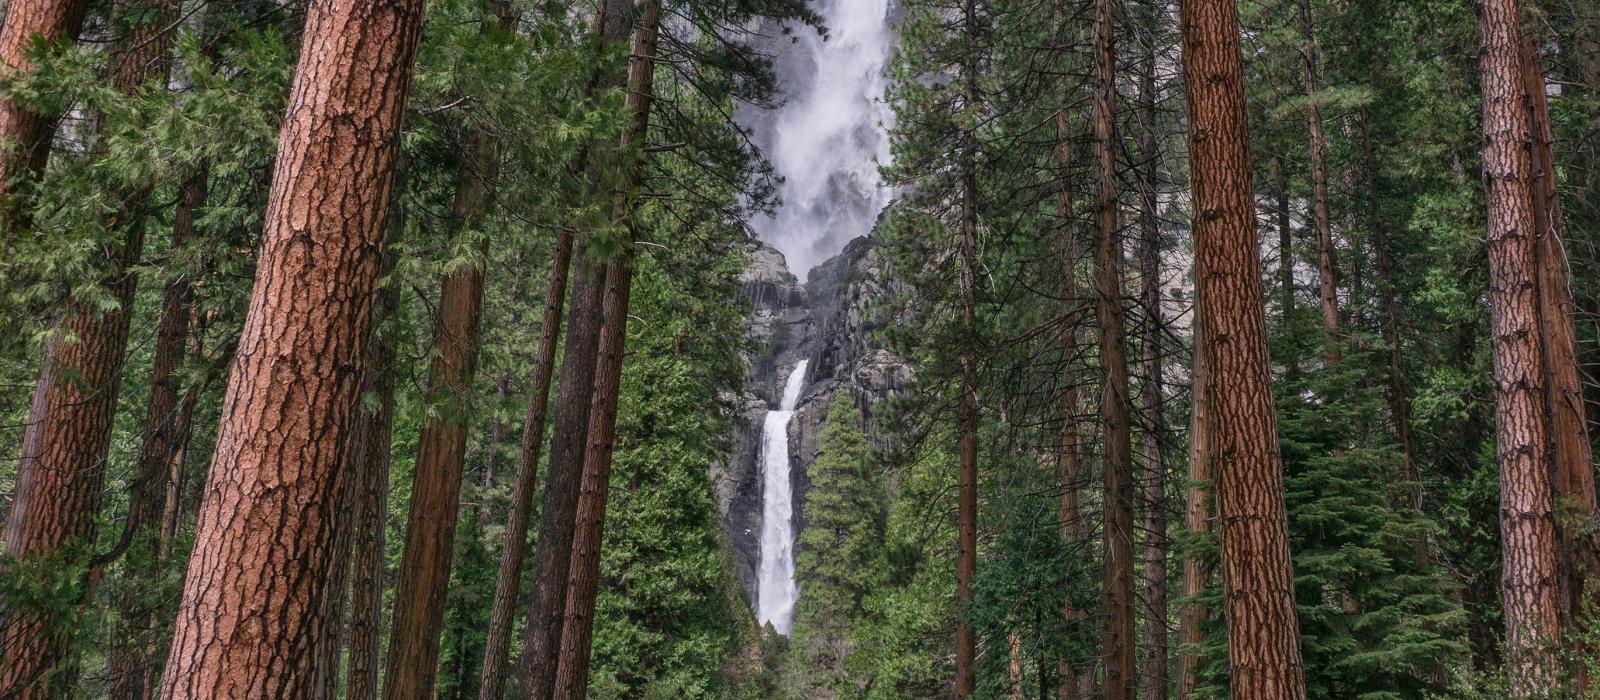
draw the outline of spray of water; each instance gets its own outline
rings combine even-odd
[[[889,163],[888,129],[893,114],[883,99],[887,81],[885,70],[893,48],[894,35],[889,24],[889,0],[813,0],[813,6],[824,19],[830,35],[826,42],[810,27],[796,28],[796,45],[778,55],[778,70],[788,99],[769,123],[772,132],[759,139],[768,143],[767,156],[784,181],[778,192],[782,203],[773,216],[751,222],[760,237],[784,254],[791,271],[804,280],[810,268],[838,253],[849,240],[869,233],[891,195],[879,176],[879,165]]]
[[[777,632],[788,635],[792,627],[797,588],[794,576],[792,498],[788,429],[802,390],[808,361],[801,361],[787,379],[779,410],[769,411],[765,419],[762,446],[762,468],[764,476],[764,488],[760,559],[758,574],[758,617],[761,623],[771,623]]]

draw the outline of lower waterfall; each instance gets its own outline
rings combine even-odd
[[[763,429],[761,460],[764,482],[757,602],[759,622],[771,624],[778,633],[788,636],[792,627],[797,590],[794,574],[794,552],[793,511],[788,429],[802,390],[808,361],[802,360],[788,377],[778,410],[767,412]]]

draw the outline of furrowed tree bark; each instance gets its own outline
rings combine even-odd
[[[1182,0],[1181,7],[1184,73],[1189,99],[1195,228],[1207,404],[1210,414],[1205,440],[1215,462],[1217,503],[1221,518],[1220,560],[1225,598],[1232,697],[1238,700],[1299,700],[1305,697],[1304,676],[1294,604],[1283,480],[1266,340],[1264,309],[1236,4],[1229,0]]]
[[[1198,281],[1204,277],[1203,260],[1195,259],[1196,303],[1192,321],[1193,363],[1191,377],[1191,416],[1186,495],[1184,507],[1185,530],[1199,537],[1211,533],[1213,478],[1209,438],[1210,411],[1207,393],[1208,363],[1204,349],[1204,327],[1199,308],[1203,292]],[[1190,699],[1199,687],[1201,656],[1195,649],[1206,640],[1206,607],[1193,599],[1211,584],[1211,567],[1204,559],[1190,552],[1184,555],[1182,593],[1187,602],[1180,607],[1178,669],[1177,696],[1182,700]]]
[[[1577,352],[1573,296],[1563,238],[1563,218],[1557,186],[1552,133],[1542,62],[1531,38],[1523,41],[1523,64],[1529,109],[1533,179],[1529,187],[1537,242],[1539,298],[1550,436],[1556,476],[1553,486],[1557,500],[1558,529],[1568,574],[1563,604],[1571,621],[1580,618],[1592,604],[1593,591],[1586,592],[1586,580],[1600,564],[1592,532],[1597,510],[1593,455]],[[1579,683],[1587,686],[1587,678],[1580,663],[1576,669]]]
[[[24,75],[35,70],[25,51],[37,37],[57,48],[76,41],[89,3],[85,0],[18,0],[7,3],[4,16],[0,23],[0,69],[9,75]],[[54,131],[53,119],[34,112],[13,100],[0,100],[0,156],[0,195],[12,195],[16,190],[19,178],[30,176],[42,169],[48,156]]]
[[[1122,305],[1121,246],[1116,164],[1115,102],[1116,98],[1115,25],[1111,0],[1094,0],[1095,88],[1092,109],[1096,190],[1095,212],[1096,216],[1095,295],[1102,389],[1100,411],[1105,433],[1103,476],[1106,491],[1103,507],[1103,598],[1106,611],[1101,648],[1105,673],[1101,684],[1105,700],[1133,700],[1137,685],[1135,639],[1133,538],[1135,493],[1132,461],[1130,387],[1127,367],[1126,330]]]
[[[422,0],[368,0],[357,4],[317,0],[308,6],[303,43],[281,136],[255,283],[221,416],[217,444],[163,683],[163,697],[171,700],[222,697],[306,698],[314,692],[315,649],[324,629],[323,611],[334,550],[334,514],[346,448],[355,422],[399,134],[423,17]]]
[[[625,105],[631,120],[620,141],[625,161],[614,218],[630,236],[620,255],[608,264],[603,304],[603,318],[580,496],[571,559],[568,597],[556,683],[556,700],[581,700],[586,699],[594,620],[610,475],[614,454],[617,415],[633,270],[632,242],[641,238],[634,219],[645,165],[640,149],[646,145],[654,96],[653,86],[662,7],[661,0],[645,0],[640,7],[628,67],[628,92]]]
[[[1561,637],[1556,538],[1547,439],[1545,379],[1543,368],[1544,345],[1540,325],[1538,238],[1531,198],[1533,166],[1523,140],[1529,132],[1521,57],[1521,33],[1516,0],[1484,0],[1480,12],[1485,184],[1488,213],[1488,241],[1498,456],[1501,483],[1502,597],[1506,629],[1506,669],[1513,698],[1543,697],[1555,686],[1557,667],[1553,649]]]
[[[1300,0],[1299,30],[1302,42],[1301,50],[1307,102],[1305,111],[1309,136],[1309,153],[1311,177],[1313,188],[1312,204],[1313,222],[1318,242],[1318,275],[1326,360],[1331,365],[1339,363],[1341,352],[1339,346],[1341,321],[1338,303],[1335,252],[1328,198],[1326,155],[1326,143],[1319,100],[1318,55],[1309,0]]]
[[[977,562],[977,473],[979,410],[976,392],[977,376],[975,355],[971,345],[975,344],[976,244],[977,225],[975,145],[971,127],[965,127],[960,137],[960,180],[959,301],[964,345],[959,358],[961,371],[957,411],[959,459],[956,588],[959,609],[955,637],[955,667],[954,690],[957,698],[968,698],[977,690],[974,663],[976,657],[975,634],[969,619],[973,595],[972,584]],[[964,109],[975,109],[977,95],[975,58],[969,52],[962,62]],[[963,0],[963,32],[972,38],[978,33],[975,0]]]
[[[548,463],[520,667],[522,697],[545,700],[553,697],[564,628],[573,541],[596,370],[599,339],[603,324],[603,296],[606,268],[592,257],[586,242],[579,244],[569,295],[567,329]],[[613,47],[628,40],[633,24],[633,0],[602,0],[596,19],[599,48]],[[625,85],[626,76],[608,66],[600,69],[597,86]],[[589,164],[590,191],[598,187],[598,162]]]
[[[131,542],[125,536],[109,556],[91,556],[101,495],[136,286],[135,268],[142,256],[144,229],[134,212],[143,203],[146,189],[117,192],[119,208],[109,215],[109,229],[122,239],[102,244],[102,293],[115,302],[115,309],[101,310],[99,300],[70,297],[55,336],[47,343],[25,428],[14,497],[5,532],[6,554],[25,567],[45,563],[90,569],[80,585],[91,586],[103,566]],[[47,697],[65,693],[72,681],[65,675],[55,680],[47,677],[65,658],[72,628],[67,616],[19,607],[0,611],[0,697]],[[111,55],[107,75],[114,89],[135,96],[166,75],[166,56],[170,35],[164,26],[174,7],[164,2],[148,5],[124,5],[117,10],[134,25]],[[0,135],[4,135],[8,119],[38,118],[0,105]],[[103,118],[97,118],[93,129],[101,131]],[[4,57],[4,36],[0,36],[0,58]],[[42,150],[37,162],[26,167],[43,166]]]
[[[361,390],[362,400],[348,453],[355,482],[352,495],[350,609],[346,695],[347,700],[374,700],[379,694],[379,666],[385,581],[387,506],[396,384],[396,332],[391,327],[400,312],[400,283],[391,280],[380,287],[373,312],[374,336],[365,353]],[[399,208],[398,197],[391,195],[390,236],[393,242],[403,230],[404,212]],[[397,262],[398,253],[392,246],[385,252],[381,265],[380,279],[390,276]]]
[[[486,633],[485,652],[480,696],[481,700],[499,700],[503,699],[512,630],[527,542],[526,535],[529,523],[558,340],[561,332],[561,320],[573,247],[572,230],[563,228],[559,231],[549,272],[539,342],[534,369],[533,388],[525,415],[510,508],[505,529],[506,535],[498,570],[489,628]]]
[[[427,697],[434,693],[438,665],[439,647],[459,511],[469,416],[473,403],[473,386],[477,365],[484,291],[484,264],[488,254],[488,240],[482,236],[476,250],[481,260],[458,267],[443,279],[430,373],[431,391],[440,405],[424,422],[419,441],[401,570],[393,603],[394,617],[387,662],[385,696],[393,700]],[[463,152],[451,214],[460,236],[480,226],[490,207],[498,171],[499,149],[494,135],[470,126],[462,141]],[[516,17],[505,2],[491,2],[496,20],[484,19],[482,34],[512,31]]]
[[[149,393],[139,456],[139,469],[131,488],[125,533],[130,553],[123,576],[125,590],[118,594],[117,607],[127,631],[116,640],[109,659],[109,696],[118,699],[148,698],[152,693],[161,640],[153,638],[155,610],[149,609],[131,590],[158,577],[162,520],[173,463],[187,441],[189,431],[185,397],[180,390],[179,372],[185,361],[185,350],[189,342],[192,282],[186,273],[171,278],[164,288],[153,354]],[[184,181],[175,211],[170,254],[179,256],[194,233],[195,211],[205,204],[207,171],[203,167]]]
[[[1154,75],[1157,67],[1155,41],[1161,30],[1165,2],[1148,3],[1146,43],[1140,69],[1140,162],[1139,171],[1140,298],[1143,311],[1141,360],[1144,377],[1141,394],[1142,527],[1144,531],[1143,612],[1146,650],[1140,673],[1140,696],[1146,700],[1166,700],[1168,689],[1167,509],[1166,472],[1162,440],[1166,432],[1163,411],[1163,300],[1161,290],[1161,235],[1156,187],[1161,158],[1158,148],[1156,128],[1158,94]]]

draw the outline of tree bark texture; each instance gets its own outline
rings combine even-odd
[[[1145,539],[1142,602],[1145,649],[1140,674],[1140,696],[1146,700],[1166,700],[1169,685],[1168,654],[1167,508],[1166,471],[1162,441],[1166,434],[1163,406],[1164,392],[1163,342],[1164,332],[1161,275],[1162,240],[1156,187],[1161,158],[1157,141],[1156,127],[1158,94],[1154,75],[1157,68],[1155,41],[1163,22],[1164,2],[1152,2],[1147,12],[1147,41],[1140,69],[1140,155],[1139,180],[1140,289],[1143,381],[1141,390],[1142,524]]]
[[[1187,484],[1184,508],[1185,531],[1197,536],[1208,535],[1212,529],[1213,478],[1209,438],[1210,412],[1207,394],[1208,363],[1204,349],[1204,322],[1198,310],[1204,294],[1197,283],[1204,275],[1202,259],[1195,260],[1196,306],[1192,321],[1193,362],[1191,376],[1191,408]],[[1199,688],[1201,657],[1194,649],[1206,640],[1207,609],[1202,603],[1188,602],[1180,607],[1178,642],[1184,648],[1179,652],[1177,693],[1179,700],[1189,700]],[[1212,571],[1207,561],[1191,552],[1185,554],[1182,564],[1183,573],[1182,592],[1184,598],[1191,601],[1210,585]]]
[[[0,29],[0,68],[13,75],[30,73],[34,68],[25,51],[37,37],[57,47],[76,41],[89,4],[87,0],[18,0],[7,3]],[[13,100],[0,100],[0,144],[5,150],[0,153],[0,194],[8,195],[14,192],[20,178],[42,170],[48,155],[54,131],[52,119],[34,112]]]
[[[325,597],[332,593],[326,573],[332,568],[336,499],[344,472],[341,464],[355,422],[400,129],[423,17],[421,0],[369,0],[355,4],[318,0],[308,6],[303,43],[280,140],[256,278],[221,416],[217,443],[163,685],[163,698],[243,697],[306,698],[314,693],[315,652],[323,631]]]
[[[975,344],[977,190],[974,135],[969,130],[962,132],[959,157],[960,178],[959,301],[964,341],[969,346],[961,350],[959,361],[961,371],[957,411],[958,433],[958,503],[956,589],[959,609],[955,637],[955,667],[954,690],[957,698],[968,698],[976,691],[976,641],[969,610],[973,600],[972,581],[976,572],[979,410],[977,396],[977,359],[971,346]],[[962,65],[965,108],[973,109],[977,100],[976,69],[974,59],[966,58]],[[963,30],[969,37],[977,33],[975,0],[963,0]]]
[[[1521,57],[1521,34],[1516,0],[1484,0],[1480,12],[1485,182],[1488,211],[1488,245],[1498,457],[1501,483],[1502,598],[1506,628],[1506,669],[1513,698],[1541,697],[1553,687],[1557,672],[1553,646],[1561,639],[1555,523],[1548,455],[1543,341],[1540,325],[1538,238],[1531,197],[1533,167],[1524,140],[1529,132]]]
[[[1217,506],[1221,516],[1220,562],[1225,597],[1232,696],[1238,700],[1300,700],[1306,696],[1294,602],[1281,462],[1267,348],[1262,287],[1236,4],[1228,0],[1184,0],[1181,4],[1184,71],[1189,100],[1195,229],[1206,373],[1206,400],[1210,421],[1205,438],[1217,479]]]

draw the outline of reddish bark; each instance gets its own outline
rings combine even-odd
[[[1196,251],[1206,383],[1205,401],[1211,422],[1204,435],[1217,478],[1217,504],[1221,517],[1220,563],[1223,578],[1232,696],[1239,700],[1296,700],[1306,697],[1294,604],[1283,478],[1266,339],[1264,308],[1236,3],[1229,0],[1185,0],[1181,3],[1184,73],[1189,99]]]
[[[962,348],[959,360],[961,370],[957,411],[958,449],[958,502],[956,588],[959,606],[955,640],[955,671],[954,688],[957,699],[970,697],[976,690],[974,662],[976,658],[975,633],[968,619],[973,597],[972,582],[976,571],[979,407],[977,397],[977,361],[972,348]],[[960,180],[959,299],[962,329],[967,345],[975,344],[977,191],[974,135],[968,130],[962,134],[960,150]],[[977,66],[970,56],[962,65],[964,97],[969,108],[977,102]],[[970,36],[977,33],[977,20],[974,0],[963,2],[963,31]]]
[[[1307,99],[1306,114],[1309,137],[1309,157],[1313,189],[1312,204],[1313,222],[1318,242],[1318,273],[1321,308],[1325,339],[1325,357],[1330,365],[1339,363],[1341,352],[1339,346],[1341,321],[1338,303],[1335,253],[1328,199],[1326,145],[1319,100],[1318,53],[1315,41],[1309,0],[1301,0],[1299,28],[1302,42],[1303,69]]]
[[[170,699],[226,697],[309,697],[314,691],[315,652],[326,622],[323,613],[334,552],[334,511],[344,472],[342,464],[357,412],[397,146],[423,15],[422,0],[367,0],[356,4],[317,0],[308,7],[302,50],[281,135],[255,283],[221,414],[217,443],[163,684],[163,696]]]
[[[18,0],[6,4],[4,17],[0,25],[0,70],[19,75],[31,72],[34,67],[26,54],[33,40],[43,40],[55,47],[76,41],[89,3],[85,0]],[[5,149],[0,155],[0,194],[12,194],[20,178],[41,170],[48,155],[54,131],[52,119],[34,112],[11,100],[0,100],[0,142]]]
[[[1484,0],[1480,14],[1485,180],[1488,211],[1488,241],[1497,435],[1501,485],[1502,595],[1506,628],[1506,669],[1513,697],[1543,697],[1554,685],[1557,670],[1553,652],[1561,637],[1555,522],[1552,504],[1551,469],[1546,440],[1548,436],[1539,289],[1538,233],[1532,205],[1533,166],[1523,140],[1529,132],[1521,57],[1522,45],[1517,0]]]

